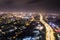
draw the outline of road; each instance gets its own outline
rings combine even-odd
[[[55,40],[54,32],[53,29],[48,25],[50,24],[47,24],[43,19],[43,17],[40,13],[40,21],[43,25],[44,23],[44,25],[46,29],[46,40]]]

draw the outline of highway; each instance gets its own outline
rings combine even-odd
[[[40,21],[43,25],[44,23],[44,25],[46,29],[46,40],[55,40],[54,32],[53,29],[48,25],[50,24],[47,24],[43,19],[43,17],[40,13]]]

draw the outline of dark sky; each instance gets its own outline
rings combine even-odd
[[[60,1],[58,0],[0,0],[0,10],[2,11],[6,10],[4,11],[9,10],[15,10],[28,11],[28,10],[31,11],[43,11],[41,10],[48,12],[52,11],[53,12],[60,12]]]

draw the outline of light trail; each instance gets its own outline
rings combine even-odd
[[[43,19],[43,17],[40,13],[40,21],[43,25],[44,23],[44,25],[46,29],[46,40],[55,40],[54,33],[53,29],[48,25],[50,24],[47,24]]]

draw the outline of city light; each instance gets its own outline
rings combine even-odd
[[[46,39],[46,40],[55,40],[56,37],[55,37],[55,34],[57,32],[59,33],[60,32],[59,26],[53,23],[53,22],[47,21],[47,22],[45,21],[44,16],[43,14],[35,14],[33,12],[31,14],[29,14],[30,16],[27,16],[28,14],[24,14],[23,16],[21,11],[21,15],[19,14],[16,15],[16,14],[12,14],[9,16],[8,14],[4,14],[4,17],[2,13],[3,18],[0,17],[1,20],[0,20],[1,22],[0,22],[0,25],[1,27],[0,27],[0,32],[2,36],[4,35],[4,37],[8,38],[7,37],[12,37],[10,39],[37,40],[37,39],[40,40],[40,39],[43,40],[44,39],[45,40]],[[55,26],[57,29],[55,29]],[[32,14],[34,14],[33,16]],[[10,16],[12,16],[11,18]],[[52,28],[53,26],[54,28]],[[3,19],[5,19],[3,20]],[[6,37],[6,36],[8,36]],[[27,37],[27,36],[29,36]],[[8,16],[8,17],[7,16]],[[47,19],[48,20],[48,19]],[[57,26],[57,27],[56,27]],[[57,29],[58,29],[58,30]],[[59,31],[59,32],[58,32]],[[57,35],[58,36],[58,35]],[[26,37],[26,38],[25,38]],[[29,38],[28,37],[29,37]],[[2,38],[1,39],[2,39]]]

